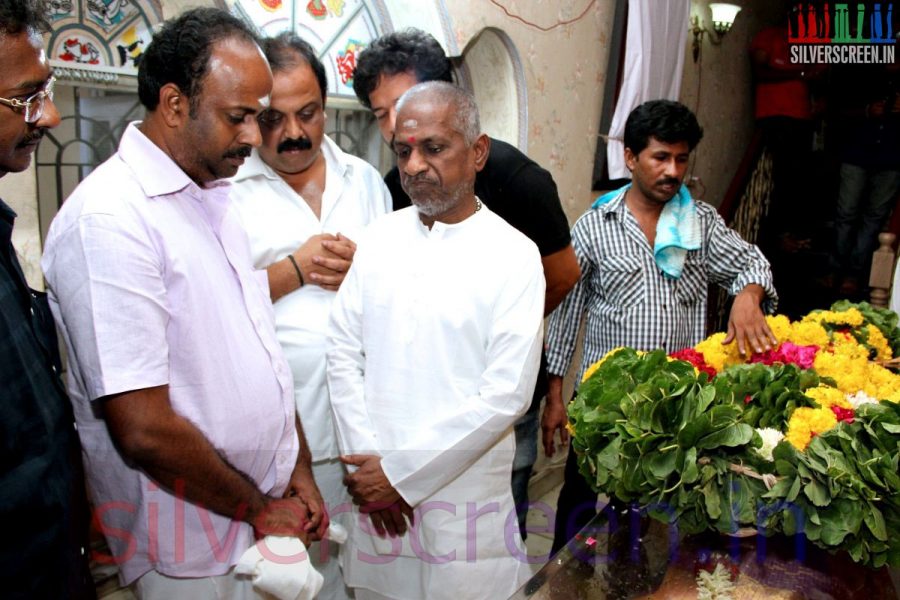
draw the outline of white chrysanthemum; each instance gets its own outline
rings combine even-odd
[[[766,460],[772,462],[773,460],[773,450],[784,437],[784,433],[772,428],[756,429],[762,439],[763,444],[761,448],[756,449],[757,453]]]
[[[876,403],[879,401],[865,393],[866,392],[861,390],[852,394],[846,394],[846,398],[855,411],[860,405],[871,403]]]
[[[696,579],[698,591],[698,600],[732,600],[735,586],[731,579],[729,571],[720,563],[716,565],[715,570],[711,573],[705,570],[700,570]]]

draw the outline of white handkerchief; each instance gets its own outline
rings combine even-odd
[[[323,577],[312,566],[305,546],[302,541],[295,537],[270,536],[259,541],[242,555],[235,568],[235,574],[250,576],[254,589],[271,594],[280,600],[313,600],[323,585]]]
[[[330,521],[328,531],[327,529],[326,537],[330,540],[338,544],[344,544],[348,538],[348,532],[346,528],[340,524],[334,521]]]

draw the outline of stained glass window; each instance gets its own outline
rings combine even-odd
[[[314,46],[327,70],[329,88],[327,92],[330,97],[355,99],[352,87],[352,75],[358,54],[368,43],[379,35],[381,30],[381,20],[366,0],[231,0],[229,3],[231,10],[253,24],[265,35],[274,35],[290,29]]]

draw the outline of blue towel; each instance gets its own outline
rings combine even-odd
[[[676,195],[665,204],[657,224],[654,248],[654,258],[657,265],[666,275],[676,279],[680,277],[688,251],[700,249],[701,242],[700,224],[696,205],[686,186],[682,185]],[[624,187],[607,193],[601,196],[593,203],[591,208],[595,209],[617,197],[632,185],[628,184]]]

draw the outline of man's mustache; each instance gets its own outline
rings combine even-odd
[[[298,138],[296,139],[286,139],[278,144],[277,148],[277,152],[280,153],[288,151],[298,150],[302,151],[312,149],[312,142],[307,138]]]
[[[406,176],[401,179],[407,184],[422,183],[437,184],[437,181],[427,176],[423,175],[417,175],[413,176]]]
[[[677,186],[681,183],[678,179],[674,178],[665,178],[658,181],[656,185],[661,186],[668,185],[672,185]]]
[[[20,142],[19,146],[25,146],[37,141],[41,140],[44,136],[46,132],[46,128],[39,128],[30,133]]]
[[[251,154],[252,149],[251,146],[240,146],[240,147],[227,151],[224,155],[225,158],[248,158]]]

